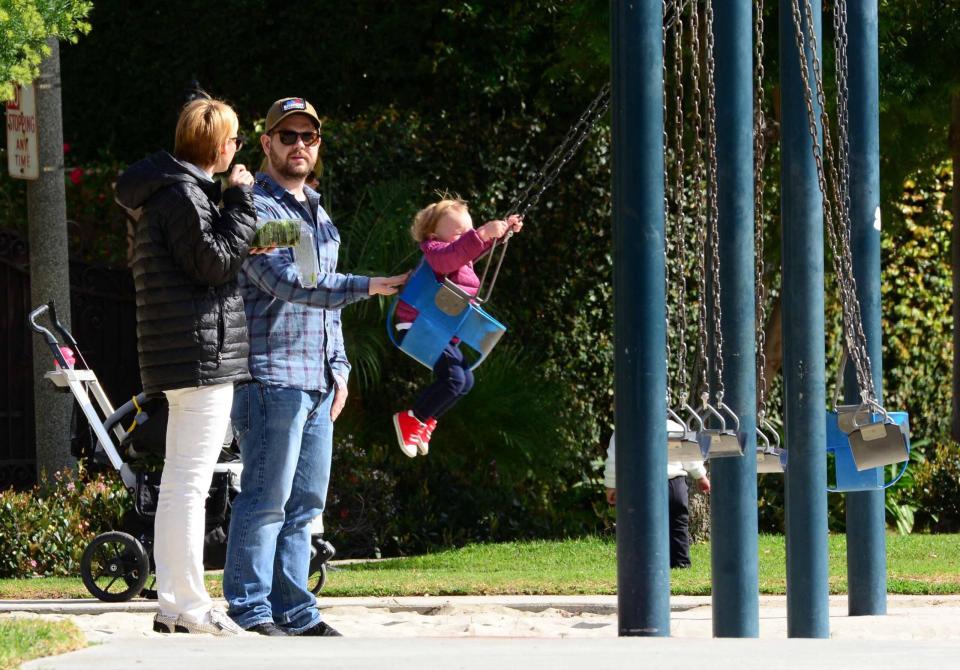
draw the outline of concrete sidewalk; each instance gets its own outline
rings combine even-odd
[[[674,667],[688,669],[694,664],[712,669],[793,668],[848,669],[869,664],[870,670],[928,668],[939,670],[960,665],[960,596],[929,597],[889,596],[887,617],[847,617],[845,596],[830,598],[830,640],[786,639],[786,599],[780,595],[760,598],[760,640],[713,639],[709,597],[672,597],[671,638],[617,638],[616,596],[500,596],[488,597],[320,598],[324,619],[344,633],[344,639],[271,638],[255,637],[228,638],[155,634],[149,629],[156,602],[142,601],[115,604],[86,601],[0,601],[0,617],[29,616],[72,620],[83,630],[94,646],[71,654],[29,662],[23,668],[95,668],[102,670],[137,668],[240,668],[303,663],[307,667],[392,670],[454,668],[494,670],[556,668]]]

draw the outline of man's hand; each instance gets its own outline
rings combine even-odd
[[[254,182],[254,177],[243,164],[235,164],[228,177],[228,187],[253,186]]]
[[[706,494],[710,492],[711,488],[711,484],[709,479],[706,475],[696,481],[699,491]]]
[[[616,505],[616,488],[606,488],[606,498],[607,502],[611,505]]]
[[[400,275],[389,277],[374,277],[370,278],[368,293],[370,295],[381,295],[388,296],[396,294],[401,286],[405,285],[410,273],[408,272]]]
[[[249,254],[252,255],[266,254],[271,252],[276,249],[276,245],[272,245],[267,247],[251,247],[249,250]]]
[[[333,401],[331,406],[330,415],[331,421],[335,422],[345,406],[348,394],[348,390],[346,384],[342,384],[338,382]]]

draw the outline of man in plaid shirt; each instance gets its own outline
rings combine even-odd
[[[275,102],[268,112],[261,144],[267,158],[266,171],[257,174],[253,196],[259,220],[300,218],[303,232],[309,231],[319,265],[315,284],[302,280],[291,249],[285,248],[247,258],[237,281],[244,299],[250,342],[250,370],[253,381],[237,386],[231,415],[243,462],[241,490],[233,504],[223,585],[230,615],[242,628],[266,635],[340,635],[320,619],[314,595],[307,589],[311,521],[323,512],[330,472],[333,424],[345,404],[350,367],[344,348],[339,311],[343,306],[375,295],[393,295],[407,277],[367,277],[336,273],[339,234],[321,205],[319,195],[304,184],[317,160],[321,123],[313,107],[301,98],[286,98]]]

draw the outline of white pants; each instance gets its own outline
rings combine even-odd
[[[221,450],[229,421],[233,398],[233,384],[220,384],[211,386],[165,391],[169,406],[169,416],[166,435],[166,453],[155,520],[154,553],[159,610],[165,616],[179,616],[196,623],[205,621],[212,602],[205,588],[203,565],[203,542],[205,530],[205,503],[211,484],[214,468]]]

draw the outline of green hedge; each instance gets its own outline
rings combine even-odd
[[[89,476],[81,469],[76,478],[68,471],[57,473],[52,482],[37,486],[29,491],[18,492],[11,489],[0,492],[0,578],[21,578],[35,576],[78,575],[81,557],[88,543],[99,533],[117,528],[128,503],[128,494],[117,476]]]

